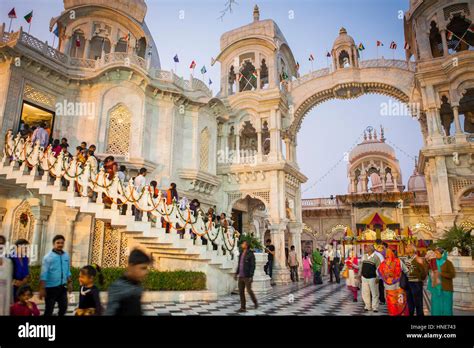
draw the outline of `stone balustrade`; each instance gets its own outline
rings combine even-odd
[[[126,66],[132,66],[140,69],[154,78],[163,81],[172,83],[179,88],[188,91],[198,91],[203,92],[207,97],[212,97],[212,91],[201,80],[193,78],[191,82],[179,77],[172,72],[168,71],[158,70],[148,66],[148,62],[143,58],[132,53],[120,52],[114,52],[106,54],[101,58],[97,60],[71,57],[48,45],[48,41],[44,42],[27,33],[20,29],[19,31],[11,33],[4,32],[0,33],[0,44],[16,45],[20,44],[22,46],[32,50],[61,65],[67,70],[68,74],[84,76],[84,73],[91,73],[108,67],[113,65]]]

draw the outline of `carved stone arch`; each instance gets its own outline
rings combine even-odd
[[[470,180],[472,181],[470,183],[466,182],[467,185],[458,190],[453,189],[455,196],[454,194],[453,201],[453,207],[454,211],[459,212],[461,209],[460,202],[463,196],[467,193],[473,191],[474,193],[474,180]]]
[[[23,200],[15,209],[13,212],[13,220],[11,238],[10,238],[12,243],[19,239],[27,239],[30,243],[32,242],[35,218],[31,210],[31,205],[27,200]]]
[[[230,214],[235,203],[239,201],[248,197],[259,200],[265,205],[265,209],[268,209],[270,206],[269,192],[267,191],[242,191],[238,192],[229,192],[227,193],[228,199],[227,212]]]

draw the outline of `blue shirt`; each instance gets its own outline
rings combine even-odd
[[[36,140],[39,140],[39,145],[44,148],[46,148],[49,142],[49,135],[47,131],[43,128],[40,127],[34,130],[32,137],[32,143],[35,144]]]
[[[27,256],[21,258],[17,257],[12,257],[11,259],[13,263],[14,267],[13,279],[18,280],[22,280],[28,276],[29,274],[29,260]]]
[[[60,253],[53,250],[44,257],[41,269],[40,280],[45,282],[45,286],[46,288],[59,286],[66,285],[68,280],[71,276],[70,267],[70,260],[69,256],[66,252]]]

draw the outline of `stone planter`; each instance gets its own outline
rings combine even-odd
[[[265,253],[254,253],[256,262],[256,266],[253,278],[252,288],[255,293],[265,293],[269,292],[272,288],[270,282],[270,278],[264,271],[264,267],[268,259],[268,255]]]
[[[453,281],[454,292],[453,295],[453,305],[456,310],[465,310],[474,311],[474,264],[471,256],[449,256],[449,260],[453,263],[456,271],[456,276]]]

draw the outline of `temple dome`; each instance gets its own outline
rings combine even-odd
[[[409,179],[407,185],[407,190],[410,191],[414,192],[425,191],[427,190],[426,185],[425,176],[415,171]]]
[[[354,39],[349,35],[347,33],[346,29],[342,27],[339,32],[339,36],[336,39],[333,44],[333,49],[336,49],[341,46],[351,46],[355,45]]]
[[[131,17],[140,23],[143,23],[147,10],[145,0],[115,0],[111,1],[107,0],[64,0],[64,7],[66,11],[72,9],[81,7],[92,6],[96,6],[108,8],[118,11],[122,12],[122,13]]]
[[[389,145],[385,143],[385,139],[382,132],[380,139],[377,139],[377,135],[374,130],[374,133],[370,132],[368,136],[364,133],[364,141],[356,146],[349,154],[349,162],[353,162],[358,159],[370,155],[378,155],[387,156],[392,159],[396,161],[396,154],[394,149]]]

